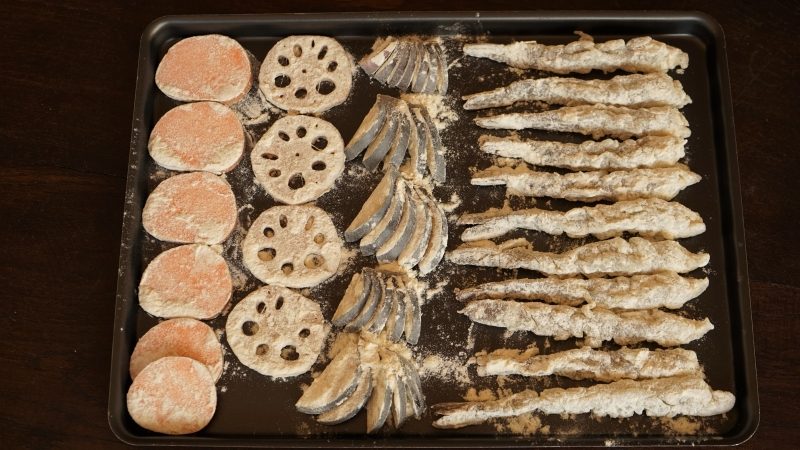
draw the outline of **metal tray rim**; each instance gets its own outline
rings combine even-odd
[[[215,438],[192,436],[138,436],[126,427],[121,418],[112,413],[122,387],[121,367],[126,367],[126,353],[122,351],[125,322],[125,303],[130,300],[125,284],[126,270],[132,258],[132,247],[139,224],[140,211],[130,209],[130,195],[134,192],[139,172],[137,147],[141,138],[139,131],[145,107],[145,93],[152,89],[153,80],[147,79],[146,66],[151,55],[149,46],[150,38],[171,25],[185,23],[225,25],[245,21],[383,21],[387,22],[461,20],[503,22],[581,20],[606,21],[612,23],[622,23],[634,20],[661,21],[688,21],[702,27],[720,47],[715,56],[717,81],[710,86],[717,89],[715,101],[721,109],[722,138],[725,146],[727,191],[721,192],[730,209],[728,220],[734,246],[730,250],[735,264],[738,320],[741,332],[737,348],[745,364],[743,376],[748,393],[747,399],[751,404],[742,426],[725,436],[690,437],[667,443],[659,437],[613,439],[616,446],[651,445],[661,446],[681,444],[724,445],[741,445],[755,434],[760,420],[752,321],[739,174],[725,38],[722,27],[712,16],[700,11],[601,11],[579,10],[574,11],[471,11],[451,12],[429,11],[424,12],[406,11],[379,12],[247,14],[225,15],[170,15],[157,18],[144,29],[140,41],[128,168],[126,180],[126,204],[124,209],[120,250],[109,390],[108,423],[115,436],[123,442],[133,445],[186,445],[258,447],[268,445],[278,445],[296,448],[325,447],[373,447],[377,446],[432,447],[490,446],[497,447],[562,446],[605,446],[604,441],[594,437],[569,437],[563,442],[508,436],[494,438],[446,437],[394,438],[375,439],[366,435],[363,439],[287,438]]]

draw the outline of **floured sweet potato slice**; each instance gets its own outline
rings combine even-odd
[[[168,111],[156,124],[150,136],[148,147],[151,157],[161,166],[171,170],[182,171],[206,171],[216,173],[228,172],[238,164],[244,150],[246,141],[242,125],[233,110],[221,104],[213,102],[199,102],[182,105]]]
[[[234,228],[237,218],[237,210],[235,198],[230,186],[224,179],[209,173],[195,172],[179,175],[169,178],[159,184],[148,197],[142,213],[143,228],[156,239],[169,242],[218,244],[225,240]]]
[[[190,358],[201,363],[207,367],[214,381],[219,380],[223,367],[223,357],[222,348],[213,329],[204,323],[190,318],[177,318],[162,322],[149,330],[139,339],[131,356],[130,365],[130,372],[132,379],[136,378],[147,365],[164,357],[171,356],[181,356]]]
[[[288,289],[277,286],[265,286],[251,293],[237,304],[229,314],[226,324],[226,337],[233,352],[243,364],[264,375],[281,378],[297,376],[309,370],[316,361],[330,329],[317,303]]]
[[[297,115],[285,117],[275,122],[257,143],[251,155],[251,162],[255,178],[274,199],[287,204],[302,204],[316,199],[331,189],[343,171],[345,158],[343,141],[337,129],[329,122],[314,117]]]
[[[206,35],[190,37],[182,40],[171,47],[159,64],[154,78],[160,90],[171,98],[181,101],[214,101],[230,104],[236,103],[247,95],[251,87],[254,73],[250,56],[240,44],[231,38],[220,35]]]
[[[295,288],[301,288],[314,286],[329,278],[337,271],[342,251],[342,242],[328,214],[320,208],[305,205],[303,206],[276,206],[265,211],[255,220],[242,243],[243,262],[254,276],[265,283]]]
[[[352,67],[351,58],[347,51],[334,39],[322,36],[290,36],[276,43],[266,56],[260,70],[259,79],[260,89],[271,103],[280,108],[289,111],[295,111],[303,114],[323,112],[342,103],[348,98],[352,85]]]
[[[155,432],[170,434],[187,434],[196,432],[204,428],[211,420],[216,410],[217,398],[213,377],[206,366],[190,358],[175,356],[168,356],[160,359],[146,366],[133,382],[127,394],[127,408],[134,421],[142,427]]]
[[[180,246],[161,253],[148,265],[143,274],[139,286],[139,300],[141,308],[152,315],[165,318],[188,317],[199,319],[210,319],[219,314],[231,298],[232,288],[232,279],[226,262],[222,256],[207,246],[194,244]]]

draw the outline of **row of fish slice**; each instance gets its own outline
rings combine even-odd
[[[494,90],[465,96],[465,109],[480,109],[534,101],[567,106],[556,110],[503,114],[477,118],[476,123],[487,128],[532,129],[590,134],[596,137],[608,136],[627,140],[586,141],[579,144],[508,137],[482,136],[479,143],[483,152],[520,161],[515,167],[491,167],[473,174],[472,184],[484,186],[505,185],[509,194],[537,197],[547,197],[586,202],[609,200],[617,203],[575,208],[565,212],[533,208],[519,211],[497,210],[462,215],[459,223],[473,225],[462,234],[465,241],[493,238],[515,229],[543,231],[555,235],[566,234],[571,237],[593,236],[604,239],[630,233],[655,238],[671,239],[694,236],[705,231],[705,225],[697,213],[671,200],[684,188],[700,181],[700,177],[678,162],[685,154],[684,148],[689,135],[688,122],[677,109],[691,102],[679,82],[663,72],[677,66],[685,68],[689,59],[678,49],[648,38],[596,44],[585,34],[577,43],[555,46],[544,46],[535,42],[523,42],[505,45],[487,44],[468,44],[463,48],[467,55],[489,58],[518,67],[535,67],[560,73],[586,73],[592,69],[640,71],[648,73],[617,76],[607,80],[552,77],[522,80]],[[555,167],[575,171],[563,173],[530,170],[525,163],[537,166]],[[647,61],[656,61],[658,55],[668,55],[673,62],[667,67]]]
[[[409,354],[402,348],[392,347],[382,342],[357,333],[346,333],[339,336],[333,347],[335,351],[332,360],[306,390],[296,404],[298,411],[316,416],[318,422],[329,425],[341,423],[353,418],[360,410],[366,408],[366,429],[369,434],[380,430],[386,423],[390,423],[397,429],[410,417],[420,418],[425,408],[425,401],[418,372]]]
[[[435,182],[444,182],[446,178],[446,170],[441,139],[435,124],[425,106],[408,103],[401,99],[379,94],[375,102],[350,140],[345,148],[345,158],[351,161],[363,153],[362,160],[365,167],[371,171],[380,168],[384,171],[401,168],[408,155],[405,171],[420,177],[430,174]]]
[[[397,37],[389,36],[375,44],[372,52],[364,57],[359,63],[360,67],[369,75],[380,82],[388,86],[411,92],[444,95],[448,88],[448,67],[444,52],[440,44],[434,40],[425,40],[415,37]]]
[[[605,71],[624,70],[643,74],[619,75],[609,79],[585,79],[554,77],[521,80],[493,90],[465,96],[464,109],[471,110],[509,106],[522,102],[538,102],[562,107],[547,110],[516,112],[477,117],[474,122],[482,128],[519,130],[526,129],[584,134],[603,141],[586,141],[579,144],[557,141],[527,140],[511,137],[482,136],[479,144],[482,151],[498,156],[518,159],[533,165],[563,168],[582,172],[562,174],[530,171],[522,167],[514,171],[494,168],[475,174],[473,185],[506,185],[513,194],[562,198],[575,201],[624,200],[653,197],[669,200],[686,187],[699,181],[700,177],[677,162],[685,156],[684,148],[690,133],[688,122],[679,109],[692,102],[680,83],[665,73],[669,69],[688,66],[688,56],[678,49],[648,38],[638,38],[627,42],[618,40],[597,44],[584,34],[578,42],[559,46],[544,46],[535,42],[521,42],[507,45],[487,44],[469,44],[464,47],[465,54],[501,61],[516,67],[534,67],[559,73],[587,73],[593,68]]]
[[[435,404],[436,428],[456,428],[531,412],[550,414],[592,413],[598,416],[624,417],[645,413],[652,416],[715,415],[731,410],[736,398],[729,392],[715,391],[706,383],[695,352],[677,347],[700,338],[714,327],[708,319],[694,320],[661,309],[679,309],[706,290],[709,280],[680,276],[708,264],[708,254],[691,252],[672,239],[694,236],[706,230],[700,215],[671,199],[687,186],[698,182],[701,178],[676,162],[683,157],[689,124],[678,109],[691,102],[679,83],[664,73],[669,69],[688,66],[688,57],[678,49],[648,38],[596,44],[585,36],[575,43],[551,47],[528,41],[506,45],[476,44],[465,46],[465,54],[495,60],[517,67],[549,70],[558,73],[624,70],[646,74],[622,75],[604,81],[554,77],[518,81],[506,87],[466,96],[465,110],[509,106],[519,102],[540,102],[565,106],[554,110],[504,114],[476,118],[478,126],[493,129],[527,129],[579,133],[606,140],[575,143],[482,136],[479,147],[486,153],[523,160],[516,168],[496,167],[475,174],[473,185],[505,185],[511,194],[589,202],[608,200],[617,202],[576,208],[563,212],[535,208],[515,211],[499,210],[464,214],[458,223],[470,226],[461,237],[466,243],[447,255],[453,263],[513,269],[523,268],[543,273],[547,278],[515,279],[487,283],[456,292],[458,300],[469,302],[460,312],[478,323],[518,331],[523,330],[556,339],[583,338],[584,347],[540,356],[535,348],[515,353],[507,348],[477,357],[478,373],[483,376],[518,375],[537,377],[556,375],[601,382],[587,387],[523,391],[495,401]],[[468,241],[496,238],[518,228],[578,238],[592,235],[605,240],[582,245],[561,253],[538,251],[526,239],[475,244]],[[531,171],[524,163],[577,170],[563,174]],[[627,348],[641,342],[653,342],[668,349]],[[595,349],[610,340],[623,347],[618,350]],[[625,233],[666,241],[653,241],[636,236],[623,240]]]
[[[591,380],[601,382],[587,387],[551,388],[539,392],[529,389],[495,400],[478,402],[445,403],[432,406],[441,417],[432,424],[438,428],[458,428],[483,422],[527,413],[562,414],[592,413],[596,416],[625,417],[645,413],[651,416],[709,416],[724,413],[734,405],[735,397],[729,392],[713,390],[704,379],[702,368],[694,351],[679,348],[663,349],[632,348],[624,347],[617,350],[601,350],[584,347],[539,356],[536,346],[525,350],[515,351],[507,349],[476,355],[477,374],[481,376],[510,376],[542,377],[555,375],[575,380]]]

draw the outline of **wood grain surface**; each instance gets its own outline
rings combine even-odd
[[[122,448],[109,429],[106,415],[117,262],[139,38],[144,27],[155,18],[166,14],[397,10],[511,10],[523,8],[642,9],[642,2],[622,1],[529,2],[511,1],[343,1],[263,2],[191,0],[166,2],[0,1],[0,225],[0,327],[0,448]],[[800,395],[796,385],[800,375],[800,352],[795,342],[800,331],[800,244],[795,231],[800,223],[800,151],[797,146],[800,51],[795,38],[800,21],[800,3],[793,1],[752,2],[723,0],[700,2],[662,0],[658,9],[701,10],[715,16],[726,32],[744,204],[761,405],[761,424],[756,434],[743,448],[792,448],[800,443]]]

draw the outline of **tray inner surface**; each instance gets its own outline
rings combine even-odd
[[[275,41],[289,34],[322,34],[334,37],[357,59],[367,53],[377,35],[412,33],[437,34],[443,37],[450,69],[450,87],[444,104],[458,116],[441,133],[446,152],[448,180],[433,191],[440,202],[449,202],[455,193],[462,203],[450,214],[450,250],[459,245],[462,228],[452,224],[457,215],[504,205],[505,187],[477,187],[469,184],[471,170],[489,167],[492,158],[478,150],[477,141],[481,134],[503,135],[507,132],[480,129],[471,121],[475,116],[496,113],[500,110],[462,111],[461,95],[492,89],[529,76],[548,76],[534,71],[524,73],[488,60],[462,57],[461,44],[481,37],[497,43],[531,39],[546,43],[564,43],[575,39],[571,32],[577,29],[591,33],[597,41],[648,34],[690,54],[690,65],[685,74],[669,73],[681,82],[694,102],[682,110],[690,124],[686,163],[704,178],[699,184],[687,188],[675,200],[700,213],[708,228],[704,234],[680,242],[691,251],[706,250],[712,257],[708,267],[689,276],[710,277],[709,289],[679,312],[691,318],[709,317],[716,328],[698,341],[684,347],[696,351],[712,388],[736,393],[737,405],[725,416],[692,419],[705,439],[726,436],[741,427],[747,413],[741,378],[737,380],[737,352],[733,344],[738,335],[731,307],[740,293],[730,291],[735,268],[726,234],[731,218],[722,193],[730,180],[724,179],[725,149],[720,146],[715,89],[707,41],[677,24],[647,32],[642,25],[605,24],[601,21],[548,23],[539,28],[533,18],[529,26],[494,29],[469,22],[403,22],[368,26],[315,23],[290,33],[291,24],[264,22],[261,28],[237,29],[236,22],[207,24],[177,21],[178,34],[169,28],[150,42],[153,54],[143,72],[151,78],[144,100],[144,113],[134,134],[135,191],[129,195],[126,209],[135,219],[127,277],[129,286],[123,306],[126,327],[120,329],[118,368],[113,373],[122,392],[111,393],[118,396],[122,424],[135,436],[161,438],[138,427],[124,411],[124,394],[130,384],[126,360],[138,338],[158,321],[137,307],[135,287],[145,266],[161,252],[176,245],[157,241],[142,230],[138,216],[148,192],[173,173],[157,166],[146,153],[146,141],[153,124],[168,110],[178,104],[153,87],[152,74],[162,55],[180,36],[218,32],[234,37],[261,61]],[[388,429],[371,437],[365,436],[365,412],[341,425],[330,427],[317,424],[312,417],[296,411],[293,405],[301,393],[299,385],[311,383],[310,373],[284,381],[274,381],[242,365],[229,349],[224,337],[226,368],[218,384],[219,407],[210,425],[197,435],[222,441],[233,438],[349,438],[368,441],[391,436],[396,444],[413,437],[515,437],[507,427],[499,431],[494,425],[473,426],[459,430],[434,430],[430,411],[419,421],[411,419],[399,430]],[[522,348],[535,343],[543,354],[575,347],[575,339],[556,341],[521,332],[510,335],[500,329],[474,324],[456,311],[463,305],[453,298],[452,289],[512,277],[539,277],[537,273],[451,265],[445,260],[426,280],[433,286],[447,281],[441,293],[423,307],[423,329],[415,353],[418,359],[437,354],[449,360],[465,361],[477,351],[501,348]],[[677,438],[673,429],[659,419],[638,416],[628,419],[594,418],[588,415],[565,417],[541,415],[541,429],[523,439],[540,443],[616,441],[620,443],[693,441],[699,437]],[[249,159],[250,145],[238,167],[227,175],[240,207],[239,226],[222,247],[235,279],[232,305],[261,285],[244,267],[237,247],[253,220],[275,202],[254,182]],[[331,215],[340,233],[346,228],[382,175],[357,169],[360,158],[348,163],[335,188],[315,202]],[[397,97],[397,89],[385,88],[357,69],[349,101],[319,116],[335,124],[346,143],[380,92]],[[469,367],[470,385],[434,376],[422,379],[428,404],[460,400],[468,388],[498,390],[496,377],[478,377],[473,366]],[[375,266],[375,258],[356,255],[344,272],[305,293],[320,303],[326,318],[330,319],[352,274],[365,266]],[[558,377],[537,380],[505,376],[501,386],[512,393],[527,388],[565,387],[591,384]],[[538,248],[559,251],[593,240],[550,236],[536,232],[510,234],[501,239],[525,236]],[[565,201],[511,197],[511,206],[565,209],[576,205]],[[579,142],[583,136],[522,130],[520,136]],[[268,122],[247,128],[256,140],[284,113],[273,112]],[[213,328],[224,331],[225,315],[208,322]],[[592,72],[588,77],[612,77]]]

